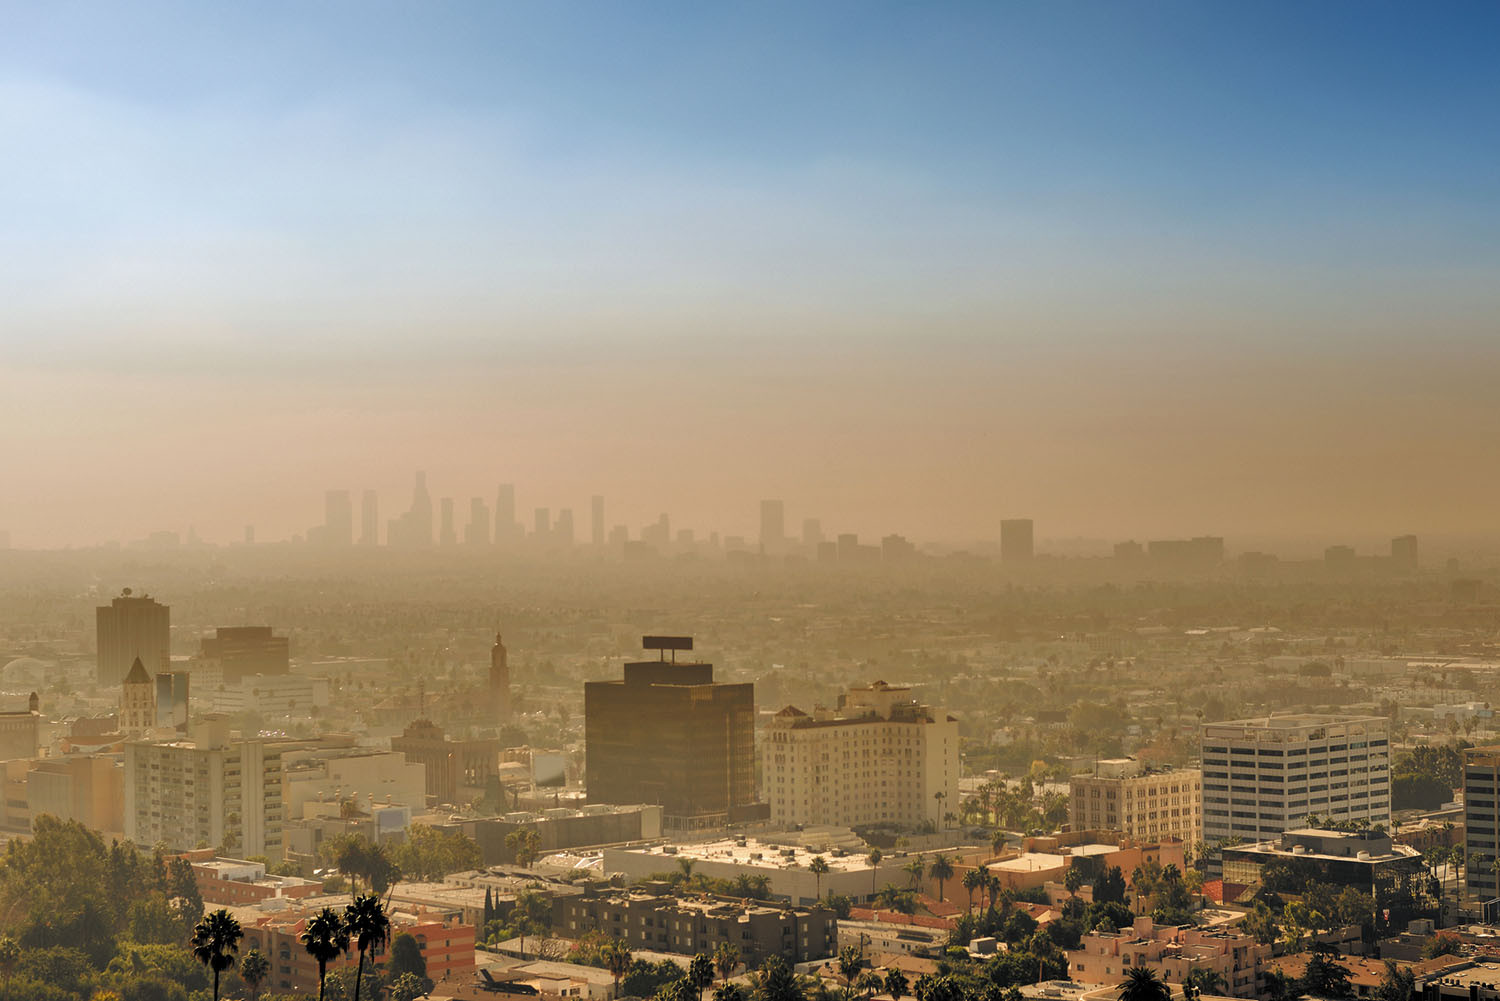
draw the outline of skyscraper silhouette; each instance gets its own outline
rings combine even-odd
[[[495,524],[494,541],[498,544],[506,544],[513,541],[516,533],[515,489],[513,484],[501,484],[498,489],[495,511]]]
[[[765,553],[776,553],[782,550],[785,540],[785,529],[784,506],[782,500],[762,500],[760,504],[760,545]]]
[[[378,495],[374,489],[365,489],[362,496],[360,546],[375,546],[379,544],[378,502]]]
[[[1029,519],[1008,519],[1001,521],[1001,558],[1003,563],[1027,562],[1031,560],[1034,554],[1033,541],[1033,521]]]
[[[353,515],[351,495],[349,490],[328,490],[325,494],[325,516],[323,542],[330,546],[345,547],[353,544]]]
[[[97,681],[102,686],[114,687],[120,685],[136,659],[140,659],[147,676],[170,671],[170,607],[159,603],[147,595],[135,596],[128,587],[108,605],[96,608],[97,650]]]
[[[606,541],[605,530],[604,499],[602,495],[594,495],[591,500],[591,540],[594,547],[599,548],[603,547]]]

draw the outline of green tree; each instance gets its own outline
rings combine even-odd
[[[909,876],[909,889],[916,890],[926,873],[926,867],[920,857],[915,857],[903,866],[903,871]]]
[[[413,824],[409,829],[406,841],[391,852],[391,859],[406,878],[422,880],[438,880],[452,873],[478,869],[482,863],[482,856],[478,843],[461,831],[441,831],[427,825]]]
[[[387,975],[393,979],[404,973],[411,973],[421,980],[425,980],[427,976],[426,964],[420,946],[415,937],[408,933],[403,932],[395,935],[392,940],[389,955],[386,963]]]
[[[1386,960],[1385,964],[1386,972],[1373,994],[1375,1001],[1411,1001],[1415,987],[1414,973],[1408,968],[1399,967],[1393,960]]]
[[[1125,979],[1118,987],[1118,1001],[1171,1001],[1171,990],[1158,976],[1155,970],[1145,966],[1135,966],[1125,970]]]
[[[1315,952],[1310,955],[1300,983],[1303,992],[1326,998],[1351,998],[1355,996],[1355,990],[1350,980],[1350,973],[1349,969],[1322,952]]]
[[[0,940],[0,978],[3,978],[3,984],[7,987],[19,961],[21,953],[20,947],[15,938],[9,935],[4,935]]]
[[[851,987],[855,978],[864,966],[864,956],[861,948],[854,945],[847,945],[839,949],[837,963],[839,974],[844,979],[846,987]]]
[[[714,979],[715,972],[713,960],[706,954],[698,953],[690,961],[687,971],[687,979],[694,989],[699,993],[711,985]]]
[[[831,870],[828,862],[821,856],[813,856],[808,865],[809,870],[815,877],[815,896],[821,900],[821,878]]]
[[[896,1001],[909,992],[909,983],[903,972],[897,967],[893,966],[887,970],[885,981],[885,988],[892,998]]]
[[[390,1001],[415,1001],[428,993],[432,988],[429,981],[410,972],[404,972],[392,979],[388,988]]]
[[[713,1001],[746,1001],[743,991],[736,984],[730,984],[726,982],[718,987],[714,992],[713,997]]]
[[[1070,865],[1064,875],[1064,884],[1070,895],[1076,897],[1079,889],[1085,884],[1084,876],[1081,868],[1075,865]]]
[[[611,974],[614,980],[615,990],[615,995],[619,996],[621,980],[629,970],[632,964],[632,955],[622,939],[615,939],[607,944],[601,951],[605,967]]]
[[[879,875],[879,865],[884,857],[883,852],[878,848],[872,848],[866,857],[866,860],[871,869],[872,877],[872,898],[876,894]]]
[[[1205,968],[1191,968],[1185,986],[1190,985],[1197,996],[1221,994],[1226,986],[1224,978],[1219,972]]]
[[[806,1001],[806,990],[782,957],[777,954],[771,954],[752,977],[752,1001]]]
[[[252,1001],[258,999],[261,985],[269,975],[271,971],[271,963],[259,949],[251,948],[241,960],[239,973],[242,980],[250,991]]]
[[[308,919],[300,938],[305,951],[317,962],[319,970],[319,1001],[325,1001],[325,993],[328,964],[346,952],[350,945],[349,933],[341,916],[331,908],[325,906],[319,913]]]
[[[738,947],[728,941],[718,943],[715,948],[713,959],[715,969],[722,981],[727,982],[729,977],[739,965],[740,955]]]
[[[205,916],[195,927],[191,945],[193,956],[213,972],[213,999],[219,1001],[220,973],[234,964],[234,956],[238,951],[243,932],[238,922],[224,909],[220,909]]]
[[[931,877],[938,883],[939,901],[943,900],[945,882],[952,879],[955,871],[952,861],[947,855],[939,854],[933,858],[929,871]]]
[[[529,869],[541,854],[541,839],[538,832],[529,828],[520,828],[507,835],[505,839],[505,847],[516,863]]]
[[[356,897],[345,909],[344,922],[351,940],[359,955],[356,972],[354,1001],[359,1001],[365,955],[380,948],[389,940],[390,922],[377,894],[365,894]]]
[[[976,867],[966,871],[960,879],[961,884],[968,893],[968,905],[967,912],[972,914],[974,910],[974,893],[983,886],[985,879],[984,870]]]

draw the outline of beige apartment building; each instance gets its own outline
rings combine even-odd
[[[851,688],[837,709],[817,707],[811,715],[791,705],[778,712],[767,728],[763,761],[764,782],[773,822],[789,824],[854,826],[881,823],[945,826],[945,814],[958,810],[958,722],[944,711],[917,703],[908,690],[877,681],[866,688]]]
[[[125,836],[139,845],[164,842],[171,848],[185,850],[205,846],[244,856],[264,855],[274,861],[282,858],[283,781],[281,747],[262,740],[232,740],[226,717],[210,717],[193,727],[192,739],[158,743],[138,741],[125,744]]]
[[[1069,817],[1072,830],[1114,830],[1135,839],[1148,840],[1176,837],[1191,846],[1203,838],[1202,773],[1197,769],[1150,770],[1134,758],[1099,760],[1094,773],[1073,776],[1071,780]]]

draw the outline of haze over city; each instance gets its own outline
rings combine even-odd
[[[0,263],[8,277],[3,324],[0,525],[19,547],[87,545],[169,529],[227,543],[253,522],[262,540],[289,539],[317,521],[322,490],[372,487],[399,504],[417,467],[460,503],[515,481],[524,506],[579,507],[602,492],[622,523],[640,525],[668,509],[679,524],[752,536],[761,496],[850,530],[956,543],[995,538],[1000,517],[1037,517],[1044,535],[1109,539],[1199,533],[1308,540],[1491,534],[1497,375],[1494,132],[1493,6],[1462,3],[1433,18],[1395,6],[953,5],[937,9],[828,4],[733,10],[692,6],[258,6],[253,10],[77,4],[9,10],[0,40],[0,121],[13,154],[0,163]]]

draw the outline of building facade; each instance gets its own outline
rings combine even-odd
[[[666,827],[675,830],[713,830],[734,822],[764,818],[765,810],[756,797],[753,684],[714,683],[712,664],[652,661],[625,664],[623,680],[590,682],[585,685],[586,778],[589,802],[623,805],[642,803],[662,805]]]
[[[227,719],[211,718],[195,725],[191,740],[157,743],[138,741],[125,744],[124,812],[126,837],[140,845],[164,842],[171,848],[185,850],[205,846],[247,856],[262,855],[276,861],[282,857],[283,779],[280,747],[262,740],[231,740]]]
[[[1138,839],[1178,838],[1191,845],[1203,839],[1202,806],[1202,772],[1197,769],[1150,770],[1133,758],[1099,761],[1093,774],[1073,776],[1071,780],[1069,817],[1072,830],[1113,830]]]
[[[110,605],[96,608],[97,680],[101,686],[113,687],[121,684],[137,658],[141,660],[148,675],[170,671],[170,606],[161,604],[147,595],[135,596],[130,589],[126,589]]]
[[[243,678],[258,675],[284,675],[290,672],[289,641],[287,637],[274,635],[271,626],[218,627],[213,637],[204,637],[200,642],[200,660],[213,662],[221,672],[221,683],[228,686],[238,685]]]
[[[767,957],[777,954],[792,964],[829,957],[837,951],[837,920],[833,911],[824,907],[793,908],[729,899],[685,900],[665,895],[635,892],[604,895],[588,894],[554,898],[554,925],[560,935],[574,940],[595,929],[612,939],[622,939],[631,948],[690,955],[701,953],[712,955],[721,943],[734,944],[747,968],[757,968]]]
[[[1285,831],[1299,826],[1310,816],[1326,816],[1340,822],[1390,823],[1390,759],[1387,718],[1294,714],[1282,716],[1205,724],[1202,735],[1203,838],[1212,845],[1233,838],[1254,842],[1278,837]]]
[[[439,803],[457,804],[487,793],[491,779],[498,781],[500,745],[496,739],[449,740],[443,729],[428,719],[422,717],[408,725],[401,735],[391,739],[392,750],[403,754],[407,762],[421,764],[426,770],[426,792]]]
[[[1464,753],[1463,786],[1464,790],[1465,850],[1469,863],[1465,867],[1468,896],[1489,900],[1500,895],[1500,879],[1495,870],[1495,860],[1500,857],[1500,841],[1496,838],[1500,829],[1500,770],[1500,744],[1467,749]]]
[[[868,687],[850,689],[837,711],[819,707],[810,715],[790,705],[776,714],[766,729],[763,774],[772,820],[778,823],[854,826],[881,823],[941,828],[958,801],[958,724],[954,717],[910,699],[910,690],[877,681]]]

